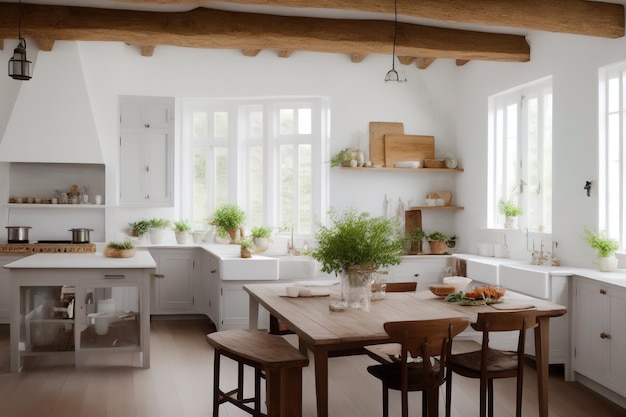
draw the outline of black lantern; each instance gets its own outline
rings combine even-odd
[[[27,60],[26,49],[26,42],[24,38],[20,38],[18,46],[14,49],[14,53],[13,57],[9,60],[8,67],[8,75],[14,79],[21,80],[27,80],[31,79],[31,62]]]
[[[395,69],[395,57],[396,59],[395,53],[397,37],[397,0],[394,0],[394,36],[393,40],[392,63],[392,69],[388,71],[385,77],[385,82],[398,82],[400,83],[408,81],[405,79],[407,78],[401,79],[398,73]]]
[[[18,35],[18,45],[14,50],[14,54],[8,63],[8,75],[14,79],[21,80],[31,80],[31,62],[27,60],[26,49],[26,41],[21,35],[21,25],[22,9],[21,0],[20,0],[19,6]]]

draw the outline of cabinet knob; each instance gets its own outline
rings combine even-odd
[[[415,276],[416,278],[420,276],[420,275],[421,274],[418,273],[414,274],[414,278]]]
[[[159,274],[153,273],[155,274],[151,274],[150,273],[151,277],[156,278],[165,278],[165,275],[163,274]]]
[[[611,335],[607,333],[603,332],[600,335],[601,338],[604,339],[611,339]]]
[[[600,289],[600,294],[604,295],[608,293],[607,292],[605,289]]]
[[[147,123],[143,126],[145,126],[145,128],[149,128],[150,126],[151,125]]]
[[[211,272],[209,273],[215,273],[218,271],[214,269],[209,271]]]

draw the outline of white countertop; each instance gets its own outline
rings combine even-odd
[[[156,263],[148,251],[137,251],[136,256],[129,258],[112,258],[106,257],[101,253],[82,254],[64,253],[42,253],[28,256],[4,266],[5,268],[14,269],[78,269],[82,268],[87,269],[116,269],[129,268],[133,269],[144,268],[156,268]]]

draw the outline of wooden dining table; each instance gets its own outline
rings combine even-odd
[[[384,322],[393,321],[466,317],[472,322],[476,321],[479,312],[497,311],[490,305],[474,306],[464,306],[448,302],[428,291],[388,293],[385,299],[372,302],[370,311],[353,310],[333,311],[329,309],[330,301],[339,298],[340,285],[328,286],[329,296],[307,297],[288,297],[286,289],[291,283],[245,284],[244,289],[249,295],[249,329],[258,329],[258,317],[259,305],[263,306],[269,313],[282,321],[286,327],[298,336],[300,350],[306,354],[309,349],[314,357],[317,417],[328,417],[328,357],[362,353],[365,346],[382,343],[388,343],[390,339],[383,327]],[[548,385],[549,319],[566,314],[566,308],[548,301],[525,296],[508,291],[499,309],[508,304],[511,309],[532,307],[536,309],[538,325],[535,329],[535,344],[539,413],[539,417],[548,417]]]

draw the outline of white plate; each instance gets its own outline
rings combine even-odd
[[[399,161],[394,164],[394,167],[399,168],[419,168],[420,166],[420,161]]]

